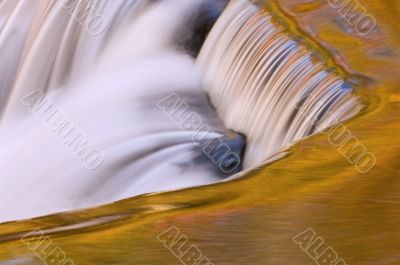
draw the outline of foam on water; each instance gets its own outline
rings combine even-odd
[[[195,133],[204,140],[220,138],[226,131],[210,104],[200,85],[200,77],[195,69],[194,60],[175,45],[178,33],[188,29],[188,20],[199,8],[202,1],[164,1],[157,3],[142,1],[90,1],[104,17],[108,23],[105,31],[99,35],[93,35],[67,12],[60,1],[11,1],[2,1],[0,9],[2,20],[0,38],[2,57],[0,64],[2,123],[0,133],[0,199],[0,222],[37,216],[107,203],[140,194],[195,186],[219,181],[225,176],[214,162],[204,156],[200,146],[192,139]],[[175,95],[200,117],[207,127],[195,128],[195,124],[180,125],[156,104],[171,95]],[[18,32],[12,39],[7,32]]]
[[[91,0],[62,1],[44,0],[38,1],[6,0],[0,2],[0,167],[0,222],[39,216],[100,205],[141,194],[198,186],[221,181],[236,171],[226,170],[236,166],[244,144],[241,136],[231,137],[226,128],[231,128],[246,135],[248,143],[244,166],[248,169],[270,160],[272,155],[296,141],[318,132],[339,121],[353,117],[361,108],[341,76],[325,70],[323,62],[315,61],[308,50],[294,40],[265,12],[246,0],[232,0],[209,35],[196,62],[191,55],[195,54],[204,32],[199,31],[201,12],[207,10],[209,16],[215,18],[223,8],[226,1],[199,0],[195,1],[170,0],[158,1],[113,1]],[[100,13],[105,24],[101,31],[89,27],[88,19]],[[222,136],[231,139],[223,146]],[[207,91],[216,110],[210,105]],[[213,151],[212,146],[222,147]]]

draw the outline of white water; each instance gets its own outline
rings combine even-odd
[[[247,136],[247,148],[244,164],[247,168],[259,165],[267,160],[279,150],[307,136],[317,133],[338,122],[348,119],[360,111],[361,107],[341,77],[326,71],[322,62],[315,62],[308,50],[293,40],[284,31],[282,27],[271,20],[271,16],[246,0],[235,0],[230,3],[209,35],[198,59],[198,65],[204,76],[204,85],[226,126]]]
[[[221,180],[217,166],[207,159],[197,159],[201,154],[200,148],[193,141],[191,131],[195,132],[195,127],[184,130],[157,107],[157,102],[174,93],[190,106],[215,133],[205,132],[207,138],[221,137],[225,130],[217,116],[209,105],[207,97],[200,85],[200,78],[194,66],[194,59],[178,51],[174,45],[176,32],[180,32],[201,1],[189,1],[171,0],[151,5],[143,1],[131,5],[124,1],[91,1],[107,19],[111,30],[97,36],[92,35],[81,25],[56,1],[19,1],[11,0],[1,2],[0,13],[1,18],[0,49],[2,53],[0,68],[2,115],[0,135],[0,222],[43,215],[51,213],[98,205],[144,193],[201,185]],[[104,157],[104,162],[95,170],[87,169],[81,158],[57,133],[64,121],[69,121],[89,140],[92,147],[98,149]],[[31,91],[42,90],[49,102],[40,108],[32,103],[33,112],[20,100],[40,102],[39,94]],[[60,120],[49,118],[55,108],[66,116]]]
[[[268,15],[260,15],[257,8],[245,1],[234,0],[216,25],[203,48],[197,64],[175,44],[191,36],[188,22],[198,10],[201,2],[212,4],[217,2],[204,0],[125,1],[75,0],[80,3],[89,2],[96,8],[90,10],[91,15],[102,14],[106,22],[104,29],[100,34],[93,35],[83,21],[77,18],[86,5],[80,5],[75,9],[68,9],[61,3],[69,1],[43,0],[39,1],[3,0],[0,4],[0,150],[0,222],[33,217],[59,212],[95,206],[144,193],[171,190],[216,182],[226,177],[210,159],[205,159],[198,144],[193,141],[193,135],[209,139],[220,138],[227,130],[210,105],[204,90],[208,91],[227,127],[244,133],[248,136],[249,144],[246,154],[246,167],[257,165],[287,144],[315,132],[300,114],[290,119],[296,101],[315,92],[319,96],[309,98],[304,105],[306,115],[328,112],[324,106],[328,105],[338,119],[345,119],[356,113],[356,103],[347,92],[341,89],[343,82],[339,77],[330,76],[323,71],[323,66],[311,63],[306,51],[297,45],[269,21]],[[179,124],[179,115],[172,120],[156,104],[175,93],[210,129],[195,123]],[[68,123],[82,142],[78,144],[59,132]],[[79,152],[85,140],[97,155],[93,160]],[[327,126],[333,121],[327,116],[316,123],[319,129]],[[276,67],[272,66],[281,55],[283,60]],[[267,40],[276,39],[278,48]],[[245,41],[246,49],[238,50]]]

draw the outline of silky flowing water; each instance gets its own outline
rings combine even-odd
[[[53,246],[59,247],[68,258],[76,264],[181,264],[178,260],[156,237],[170,227],[175,227],[188,237],[189,244],[195,244],[212,264],[312,264],[310,257],[293,242],[293,237],[311,227],[323,238],[326,246],[331,246],[347,264],[399,264],[400,256],[398,156],[399,106],[398,48],[400,44],[397,13],[400,9],[399,4],[382,1],[359,1],[377,21],[377,28],[367,36],[360,36],[348,22],[327,2],[287,1],[259,2],[260,7],[245,5],[249,10],[235,25],[240,28],[246,25],[255,31],[255,35],[238,38],[230,43],[248,38],[247,47],[257,50],[251,43],[256,37],[268,39],[263,31],[277,31],[280,49],[301,52],[286,66],[270,66],[279,75],[290,71],[314,71],[310,76],[328,77],[324,83],[332,89],[325,97],[335,99],[330,111],[311,104],[306,110],[314,114],[321,110],[317,123],[301,122],[305,112],[299,110],[297,120],[290,112],[294,102],[305,97],[297,90],[306,82],[293,77],[291,94],[286,97],[287,101],[274,101],[274,95],[267,91],[251,95],[263,79],[243,68],[256,63],[234,56],[236,46],[229,47],[220,28],[231,19],[226,9],[206,40],[196,65],[190,57],[174,50],[168,41],[171,32],[156,29],[167,24],[178,27],[183,22],[175,12],[191,10],[192,4],[165,4],[151,28],[143,15],[143,22],[148,28],[141,37],[146,45],[140,46],[138,40],[142,27],[127,27],[133,35],[122,32],[129,21],[114,21],[107,34],[118,34],[126,41],[110,42],[103,48],[100,39],[90,37],[62,8],[52,14],[53,20],[46,25],[45,17],[33,20],[35,12],[49,13],[51,1],[41,1],[40,6],[28,1],[2,1],[0,27],[5,31],[0,34],[2,69],[1,86],[11,88],[2,92],[2,140],[2,158],[1,167],[24,173],[6,181],[9,171],[2,171],[1,194],[5,196],[1,218],[6,220],[3,211],[8,215],[35,204],[45,211],[61,211],[82,208],[75,203],[85,201],[90,205],[128,198],[105,206],[53,215],[26,221],[11,222],[0,225],[0,263],[5,264],[37,264],[56,259],[54,255],[38,256],[20,239],[35,230],[51,237]],[[35,179],[20,181],[18,187],[11,186],[15,179],[27,180],[34,175],[28,165],[53,164],[33,152],[10,156],[12,148],[27,149],[33,143],[39,151],[44,145],[33,136],[46,132],[38,120],[24,118],[26,107],[19,100],[30,92],[28,87],[43,90],[62,111],[101,147],[114,146],[116,139],[122,139],[121,148],[132,150],[138,144],[125,145],[134,137],[125,130],[136,130],[138,123],[155,131],[168,127],[177,130],[176,138],[167,135],[168,142],[175,138],[178,144],[187,134],[168,121],[158,127],[162,115],[129,123],[131,116],[123,113],[139,111],[135,102],[143,103],[150,98],[152,104],[179,90],[191,89],[194,94],[182,98],[190,104],[202,100],[200,112],[212,124],[217,135],[225,134],[226,127],[240,132],[249,137],[244,166],[247,172],[239,178],[212,185],[177,191],[131,197],[148,191],[140,185],[131,187],[129,177],[140,174],[145,162],[135,172],[126,161],[117,163],[101,173],[105,176],[93,186],[86,170],[79,176],[80,161],[61,145],[50,153],[68,156],[71,177],[66,177],[61,190],[42,189],[60,179],[59,166],[51,167],[49,179],[39,185]],[[361,172],[332,142],[329,126],[346,119],[344,125],[376,158],[376,163],[368,172]],[[158,164],[151,163],[158,191],[168,190],[173,178],[179,183],[183,176],[191,176],[185,187],[220,181],[209,161],[198,167],[186,167],[188,174],[177,173]],[[142,6],[127,2],[100,2],[110,14],[120,12],[134,16]],[[40,52],[32,53],[21,47],[6,48],[10,43],[10,36],[18,37]],[[21,36],[11,35],[16,31],[8,22],[7,16],[16,16],[18,12],[26,14],[17,31]],[[191,150],[174,159],[175,150],[156,160],[170,165],[164,158],[190,161]],[[85,45],[70,48],[67,36],[89,43],[98,49],[84,49]],[[133,92],[127,96],[130,84],[141,84],[144,98]],[[202,91],[202,85],[208,92],[212,102],[221,118],[217,118]],[[102,191],[90,200],[75,195],[77,191],[88,195],[88,189],[81,185],[88,185],[91,194]],[[294,121],[294,133],[281,135],[290,130],[279,119]],[[313,135],[274,156],[276,151],[308,135]],[[263,116],[262,109],[280,109],[274,116]],[[244,84],[254,89],[240,91],[243,101],[235,102],[240,97],[236,94],[242,86],[237,84]],[[50,62],[41,62],[40,54],[52,54]],[[60,19],[71,20],[66,34]],[[126,155],[121,149],[115,152],[115,161]],[[17,58],[29,62],[22,67],[14,64]],[[236,74],[230,77],[226,75],[227,67],[233,67]],[[107,190],[108,185],[118,187],[119,195]],[[33,81],[28,75],[33,71],[42,78]],[[335,120],[325,119],[331,112],[340,114]],[[29,128],[33,139],[27,142],[25,134]],[[164,97],[158,98],[151,92],[164,91]],[[107,141],[110,129],[114,128],[115,135]],[[46,194],[47,201],[39,201],[39,194]],[[76,199],[73,205],[63,204],[71,198]],[[49,205],[65,205],[60,208],[48,209]],[[122,76],[130,75],[129,82],[124,83]],[[110,105],[95,109],[96,103]],[[17,148],[11,144],[16,139],[20,139]],[[72,95],[78,91],[83,95],[77,98]],[[140,112],[146,112],[146,106],[141,105]],[[106,119],[114,116],[122,117],[118,120]],[[47,37],[34,39],[40,33]],[[11,77],[20,74],[15,83]],[[150,132],[142,129],[143,137]],[[189,139],[184,143],[196,145]],[[49,31],[63,36],[49,35]],[[131,50],[133,42],[139,46]],[[217,53],[207,59],[211,51]],[[86,98],[94,102],[88,106]],[[268,98],[271,105],[263,105]],[[265,23],[271,28],[259,27]],[[51,139],[51,130],[45,138]],[[121,172],[110,176],[113,170]],[[20,51],[10,55],[10,50]],[[279,93],[279,85],[273,92]],[[152,34],[152,27],[158,34]],[[74,56],[67,56],[73,50]]]

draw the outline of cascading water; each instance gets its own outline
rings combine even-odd
[[[265,161],[272,155],[284,147],[307,136],[320,132],[335,123],[350,118],[360,111],[361,106],[351,93],[348,86],[341,77],[327,71],[322,62],[316,62],[309,51],[293,40],[288,35],[279,24],[275,23],[267,12],[263,12],[255,5],[246,0],[237,0],[231,2],[213,29],[206,42],[198,59],[198,65],[204,75],[204,85],[226,126],[247,135],[248,140],[245,161],[245,167],[256,166]]]
[[[0,134],[0,167],[2,171],[0,182],[0,221],[5,221],[31,217],[107,203],[140,194],[200,185],[218,181],[225,176],[212,161],[203,155],[201,147],[193,141],[193,135],[203,140],[219,138],[227,132],[210,105],[206,95],[200,87],[200,78],[195,69],[194,59],[179,50],[175,43],[184,41],[190,34],[188,20],[199,8],[202,1],[170,1],[153,2],[142,1],[129,4],[123,1],[90,1],[98,12],[104,15],[108,30],[100,35],[93,35],[75,20],[80,4],[70,15],[61,1],[41,1],[39,6],[33,1],[2,1],[1,13],[14,13],[4,22],[0,36],[4,56],[0,67],[1,71],[8,78],[2,78],[2,122]],[[207,126],[195,132],[191,124],[180,124],[156,105],[172,95],[177,95],[193,112],[198,114]],[[25,36],[8,37],[6,32],[19,31],[18,27],[27,19],[22,13],[26,9],[30,10],[29,30],[21,30]],[[6,73],[5,69],[14,69],[13,73]],[[182,31],[188,31],[183,36],[179,35]],[[20,44],[14,47],[13,42]]]
[[[43,0],[39,2],[7,0],[0,2],[0,99],[1,120],[0,141],[0,167],[2,171],[0,179],[0,222],[32,217],[103,204],[145,193],[163,191],[213,183],[227,177],[213,159],[218,156],[206,157],[205,152],[209,146],[198,144],[205,142],[209,144],[230,134],[224,126],[247,135],[248,141],[245,163],[246,168],[258,165],[275,152],[293,142],[328,127],[336,120],[343,120],[357,113],[359,106],[342,79],[324,70],[323,64],[314,62],[307,50],[292,40],[268,15],[246,0],[232,0],[215,26],[202,49],[196,64],[185,48],[194,39],[193,18],[206,5],[217,13],[226,2],[166,0],[162,1],[61,1]],[[102,14],[105,22],[104,30],[95,34],[82,25],[82,9],[93,15]],[[239,154],[243,144],[240,139],[230,146]],[[208,92],[222,120],[218,116],[210,104],[204,90]],[[172,105],[174,112],[162,109]]]

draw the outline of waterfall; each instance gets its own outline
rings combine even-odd
[[[280,149],[309,135],[317,133],[335,122],[350,118],[358,112],[360,107],[343,78],[327,71],[322,62],[315,62],[309,51],[293,40],[268,14],[246,0],[232,0],[210,32],[197,59],[193,58],[204,31],[199,32],[199,25],[208,29],[207,18],[217,18],[225,7],[226,1],[202,0],[165,0],[161,1],[43,0],[38,1],[0,0],[0,169],[0,222],[29,218],[101,205],[142,194],[192,187],[220,182],[239,170],[244,143],[243,137],[228,130],[232,129],[246,136],[247,142],[244,167],[250,168],[263,162]]]
[[[323,63],[316,61],[308,50],[289,36],[279,24],[273,21],[272,15],[246,0],[232,0],[213,29],[204,45],[197,61],[198,67],[203,75],[204,85],[226,126],[247,136],[247,147],[244,164],[246,168],[257,166],[266,161],[275,153],[293,143],[310,135],[320,132],[335,123],[348,119],[360,111],[361,106],[341,76],[327,71]]]
[[[0,137],[0,222],[95,206],[141,194],[178,189],[216,182],[229,176],[217,166],[219,153],[210,148],[223,137],[232,138],[215,112],[201,86],[201,79],[195,67],[195,61],[184,48],[192,33],[192,18],[199,12],[204,1],[102,1],[98,0],[60,1],[22,1],[8,0],[0,2],[0,49],[2,56],[0,63],[1,118]],[[87,22],[90,18],[90,13],[102,15],[106,24],[101,32],[91,32]],[[186,116],[199,118],[204,126],[186,123]],[[232,148],[241,149],[240,144],[233,137]],[[176,104],[171,106],[166,103],[176,97]]]

